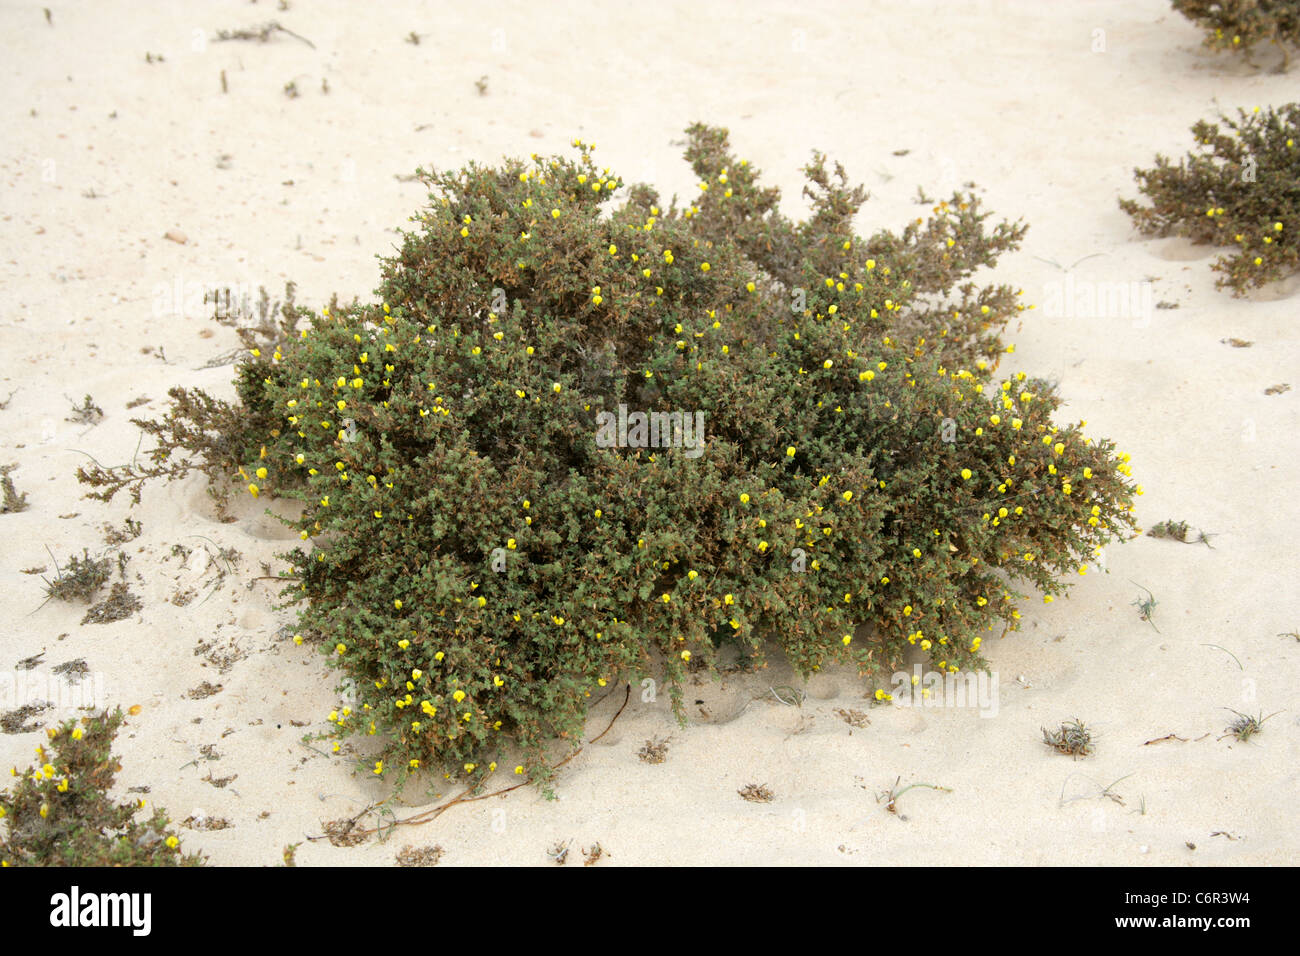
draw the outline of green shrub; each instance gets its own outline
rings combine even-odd
[[[1217,51],[1228,49],[1247,55],[1260,43],[1267,41],[1280,47],[1283,57],[1280,69],[1284,71],[1289,65],[1290,47],[1300,46],[1300,0],[1173,0],[1173,8],[1206,31],[1204,44]]]
[[[1200,121],[1191,128],[1198,148],[1174,166],[1168,158],[1157,154],[1154,168],[1134,170],[1140,191],[1152,204],[1144,207],[1130,198],[1119,202],[1143,234],[1157,236],[1178,234],[1196,243],[1236,247],[1236,251],[1219,257],[1211,267],[1221,274],[1215,285],[1232,289],[1235,296],[1300,270],[1300,131],[1300,104],[1289,104],[1277,109],[1240,111],[1238,121],[1220,116],[1225,131],[1218,124]]]
[[[0,792],[0,829],[0,866],[197,866],[205,861],[201,854],[184,854],[163,810],[158,807],[146,821],[133,819],[143,803],[114,803],[107,794],[120,767],[112,753],[112,743],[125,718],[120,708],[111,714],[106,711],[95,717],[69,721],[48,731],[50,747],[37,747],[37,764],[22,777],[11,791]]]
[[[919,644],[941,671],[984,667],[979,641],[991,630],[1017,626],[1019,585],[1038,587],[1049,601],[1101,546],[1133,528],[1127,457],[1051,419],[1059,403],[1049,384],[1018,375],[999,383],[990,377],[1006,352],[998,331],[1023,309],[1010,286],[977,287],[968,277],[1016,245],[1025,227],[1003,223],[986,232],[977,198],[959,193],[898,234],[856,235],[851,222],[865,196],[817,157],[808,168],[813,209],[806,222],[786,220],[751,166],[729,154],[725,130],[691,127],[687,155],[701,179],[699,197],[683,207],[597,167],[581,142],[579,159],[537,158],[425,176],[431,200],[384,269],[378,304],[330,305],[295,334],[249,353],[239,370],[242,423],[223,447],[254,448],[239,472],[251,494],[301,502],[301,516],[287,520],[309,544],[286,554],[294,577],[285,594],[303,604],[300,625],[357,684],[357,699],[331,715],[337,732],[383,735],[378,774],[419,765],[492,769],[508,738],[526,753],[516,772],[547,776],[546,743],[580,734],[592,695],[620,680],[664,674],[680,715],[681,679],[689,669],[714,670],[724,649],[758,665],[772,639],[804,676],[832,661],[854,661],[868,674]],[[607,447],[617,409],[703,416],[706,446]],[[139,475],[83,472],[108,493]]]

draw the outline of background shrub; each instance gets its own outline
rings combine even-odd
[[[1238,120],[1220,117],[1222,125],[1201,121],[1191,128],[1197,147],[1175,166],[1166,156],[1157,155],[1154,168],[1134,170],[1140,191],[1151,203],[1147,207],[1129,198],[1119,202],[1143,234],[1158,236],[1177,234],[1196,242],[1235,247],[1235,251],[1219,257],[1211,267],[1221,274],[1215,285],[1232,289],[1235,296],[1300,270],[1300,157],[1300,104],[1289,104],[1279,108],[1239,113]]]
[[[976,196],[958,193],[900,232],[858,236],[852,222],[866,194],[817,156],[807,169],[813,211],[800,223],[784,218],[753,167],[730,154],[725,130],[693,125],[686,156],[701,179],[695,201],[681,206],[594,165],[591,147],[575,141],[579,158],[541,157],[424,176],[431,199],[384,268],[377,304],[331,305],[294,333],[252,350],[239,368],[240,405],[220,409],[226,447],[251,449],[239,472],[249,493],[301,502],[288,598],[302,603],[301,626],[358,685],[356,702],[331,714],[337,734],[377,734],[385,743],[373,772],[403,774],[427,762],[474,774],[494,768],[509,739],[524,748],[518,772],[547,776],[546,742],[580,733],[592,695],[619,680],[665,676],[676,706],[688,669],[714,670],[724,652],[758,664],[773,640],[803,676],[832,661],[854,661],[866,674],[919,646],[941,672],[984,666],[979,643],[995,627],[1016,628],[1024,584],[1056,596],[1102,545],[1133,528],[1127,458],[1051,418],[1059,403],[1049,384],[1020,375],[995,383],[1004,323],[1023,309],[1010,286],[976,287],[969,275],[1018,243],[1025,227],[1003,223],[988,230]],[[686,449],[601,447],[597,415],[618,409],[703,414],[708,447],[697,457]],[[187,420],[205,406],[191,403],[156,464],[214,422]],[[107,497],[140,474],[82,472]]]
[[[1300,45],[1300,0],[1173,0],[1173,8],[1205,30],[1205,45],[1216,50],[1228,49],[1247,55],[1259,44],[1265,41],[1279,46],[1284,56],[1280,70],[1287,70],[1291,49]]]
[[[201,854],[184,854],[163,810],[157,807],[147,820],[135,820],[142,804],[133,801],[117,804],[107,795],[120,768],[112,752],[112,743],[125,718],[119,707],[115,712],[67,722],[48,731],[50,746],[37,748],[37,762],[10,791],[0,793],[0,864],[7,866],[196,866],[205,863]]]

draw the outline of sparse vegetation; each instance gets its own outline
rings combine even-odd
[[[427,867],[437,865],[444,852],[440,844],[429,847],[417,848],[413,846],[404,847],[395,857],[396,865],[402,867]]]
[[[138,597],[131,593],[125,581],[116,581],[112,586],[109,596],[89,609],[81,621],[82,625],[112,623],[126,618],[143,608],[143,604]]]
[[[1158,603],[1152,592],[1138,584],[1137,586],[1147,593],[1145,599],[1140,596],[1131,603],[1139,609],[1140,620],[1151,624],[1158,633],[1159,629],[1154,624],[1152,618],[1154,610]]]
[[[1234,710],[1230,711],[1237,716],[1235,720],[1231,722],[1227,729],[1226,735],[1230,735],[1240,742],[1245,742],[1261,732],[1263,723],[1278,713],[1278,712],[1265,716],[1245,714]]]
[[[661,764],[666,760],[668,749],[666,740],[651,739],[646,741],[642,748],[638,752],[638,756],[643,762],[653,764]]]
[[[87,549],[83,549],[83,557],[71,556],[65,569],[60,569],[55,561],[56,574],[53,580],[46,579],[46,600],[54,599],[87,603],[112,576],[112,561],[108,558],[90,559]]]
[[[739,795],[745,800],[751,802],[771,802],[774,798],[774,792],[764,784],[757,784],[751,783],[746,785],[738,791]]]
[[[1094,751],[1092,733],[1080,720],[1074,720],[1061,723],[1058,730],[1050,731],[1042,727],[1044,742],[1059,753],[1070,755],[1076,758],[1091,755]]]
[[[117,804],[107,794],[120,767],[112,752],[112,744],[125,719],[120,708],[113,712],[66,722],[48,731],[49,747],[38,747],[37,764],[21,776],[13,788],[0,794],[0,863],[6,866],[198,866],[206,862],[200,854],[185,854],[164,810],[156,807],[148,819],[135,820],[142,804],[133,801]]]
[[[103,419],[104,415],[102,408],[95,404],[91,396],[86,394],[81,405],[72,404],[72,414],[65,420],[79,424],[97,424]]]
[[[28,506],[26,493],[18,493],[9,473],[17,467],[16,463],[0,467],[0,514],[5,514],[21,512],[27,510]]]
[[[898,814],[897,801],[903,794],[914,788],[922,788],[935,790],[941,792],[952,792],[950,788],[932,784],[919,782],[910,784],[900,789],[901,777],[897,777],[894,785],[889,790],[878,793],[876,799],[878,803],[885,800],[885,808],[889,813]]]

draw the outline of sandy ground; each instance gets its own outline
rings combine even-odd
[[[79,700],[49,668],[83,657],[102,702],[142,708],[119,740],[121,790],[141,786],[175,818],[228,819],[228,829],[180,831],[217,864],[276,864],[292,842],[300,865],[390,864],[401,847],[441,846],[443,864],[546,864],[548,848],[567,842],[571,867],[597,842],[607,864],[1245,864],[1295,861],[1300,747],[1300,642],[1280,635],[1300,628],[1295,461],[1300,453],[1300,338],[1294,281],[1244,301],[1214,290],[1209,250],[1136,237],[1115,198],[1135,194],[1131,168],[1189,147],[1188,126],[1216,108],[1286,103],[1297,81],[1202,52],[1198,33],[1163,1],[582,4],[538,14],[540,3],[295,2],[283,13],[270,0],[196,4],[100,0],[55,5],[48,25],[38,2],[0,4],[2,370],[0,443],[30,510],[2,516],[0,711],[25,691],[63,705],[40,720],[72,715]],[[378,282],[378,262],[424,194],[399,174],[566,148],[575,134],[598,143],[597,157],[622,174],[688,196],[693,180],[680,157],[681,129],[698,119],[730,127],[734,144],[799,206],[799,167],[821,148],[873,191],[861,225],[897,227],[923,211],[913,200],[974,179],[995,214],[1031,224],[1024,246],[996,272],[1040,305],[1013,335],[1016,369],[1059,379],[1069,415],[1132,454],[1143,527],[1171,517],[1213,533],[1212,548],[1145,537],[1106,553],[1103,572],[1080,578],[1069,600],[1026,604],[1024,631],[985,645],[1000,680],[996,717],[971,707],[870,707],[854,673],[818,674],[800,707],[780,703],[771,689],[796,682],[784,667],[688,689],[689,727],[637,693],[609,733],[562,770],[554,802],[529,789],[450,810],[435,822],[349,849],[306,838],[387,794],[348,759],[303,746],[338,699],[322,660],[276,634],[294,619],[256,577],[284,544],[282,529],[248,501],[234,523],[218,522],[201,478],[150,488],[136,510],[85,500],[73,472],[89,455],[108,465],[129,460],[140,436],[130,417],[160,414],[175,383],[231,396],[230,367],[200,368],[238,343],[199,300],[202,288],[298,282],[301,302],[368,295]],[[120,623],[80,625],[84,607],[42,602],[41,577],[21,572],[83,550],[107,554],[102,525],[141,520],[126,573],[144,608]],[[1077,316],[1041,308],[1067,282],[1149,283],[1155,299],[1179,307]],[[1078,716],[1099,732],[1096,756],[1075,762],[1043,746],[1039,727]],[[214,32],[274,19],[311,41],[211,42]],[[1220,738],[1232,714],[1282,711],[1248,744]],[[0,766],[27,766],[42,733],[0,734]],[[876,797],[896,781],[945,786],[906,792],[892,815]],[[65,420],[87,392],[106,414],[95,427]],[[1157,595],[1156,631],[1137,617],[1138,584]],[[662,764],[637,757],[647,739],[671,737]],[[605,729],[622,692],[594,708],[589,733]],[[765,783],[772,802],[746,802],[737,790]],[[856,729],[835,712],[857,710],[871,721]],[[206,680],[222,690],[199,700],[186,695]],[[13,670],[16,661],[45,652],[34,671]],[[398,817],[430,802],[411,791]]]

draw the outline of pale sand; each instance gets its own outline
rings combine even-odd
[[[181,832],[217,864],[278,864],[282,848],[385,795],[384,785],[298,743],[334,706],[333,675],[315,654],[275,636],[292,615],[276,611],[269,582],[248,583],[285,543],[282,529],[245,500],[233,525],[216,522],[200,478],[146,491],[128,573],[145,607],[128,622],[80,627],[83,608],[42,601],[40,580],[19,570],[102,545],[101,524],[129,512],[83,499],[73,474],[87,452],[106,464],[129,460],[139,436],[129,417],[159,414],[174,383],[232,396],[230,367],[194,371],[238,342],[196,307],[186,315],[155,315],[157,285],[299,282],[301,302],[369,295],[398,226],[422,203],[424,190],[393,175],[566,148],[573,135],[596,141],[601,163],[687,197],[695,186],[674,142],[694,119],[730,127],[735,147],[786,191],[788,212],[801,209],[799,167],[821,148],[875,193],[861,220],[870,231],[927,211],[912,199],[974,179],[996,215],[1030,223],[1025,245],[996,272],[1040,304],[1068,266],[1078,282],[1155,281],[1155,298],[1180,303],[1143,326],[1128,315],[1078,320],[1028,312],[1007,369],[1057,377],[1073,418],[1132,454],[1143,526],[1174,517],[1214,533],[1213,549],[1144,537],[1105,555],[1111,573],[1080,577],[1069,601],[1025,603],[1023,631],[986,645],[1000,679],[1000,711],[869,707],[854,673],[819,674],[801,710],[752,698],[793,680],[785,667],[686,691],[712,714],[679,729],[666,705],[634,699],[608,736],[561,771],[554,803],[530,789],[451,810],[434,823],[353,849],[308,842],[297,851],[302,865],[389,864],[401,846],[441,844],[444,863],[543,863],[552,844],[602,845],[606,864],[780,863],[807,864],[1233,864],[1295,861],[1300,645],[1278,634],[1300,627],[1295,461],[1300,451],[1300,340],[1294,281],[1248,302],[1214,290],[1208,250],[1136,237],[1115,198],[1136,195],[1131,168],[1189,148],[1189,125],[1215,108],[1286,103],[1297,81],[1203,53],[1197,32],[1162,1],[903,4],[763,3],[584,4],[542,21],[527,3],[332,3],[177,5],[117,1],[57,6],[49,28],[36,2],[0,8],[4,119],[0,333],[5,349],[0,436],[31,510],[0,517],[6,551],[0,593],[7,615],[0,670],[45,648],[47,666],[83,656],[114,704],[143,706],[119,741],[121,789],[142,784],[179,820],[199,809],[234,823],[222,832]],[[1075,762],[1044,747],[1039,728],[1077,715],[1099,731],[1097,755]],[[273,18],[313,41],[192,45],[193,34]],[[175,544],[241,551],[237,572],[204,600],[217,571],[169,556]],[[1230,708],[1279,713],[1250,744],[1221,739]],[[223,675],[194,653],[196,643],[215,639],[249,652]],[[0,736],[0,766],[28,765],[41,733]],[[89,392],[108,415],[92,430],[63,421],[70,402]],[[909,791],[893,817],[875,798],[897,778],[952,788]],[[1156,630],[1138,619],[1133,580],[1157,594]],[[666,762],[651,766],[636,757],[646,738],[672,735]],[[747,783],[767,783],[773,803],[747,803],[736,794]],[[590,733],[603,730],[622,693],[594,709]],[[870,726],[853,730],[834,710],[869,710]],[[199,702],[183,695],[206,679],[225,689]],[[199,597],[183,609],[168,600],[194,583]],[[1091,53],[1094,28],[1105,29],[1106,52]],[[1288,380],[1297,391],[1266,397],[1263,389]],[[1229,335],[1255,342],[1248,350],[1220,344]],[[1115,780],[1122,805],[1098,794]],[[212,743],[221,760],[192,763]]]

